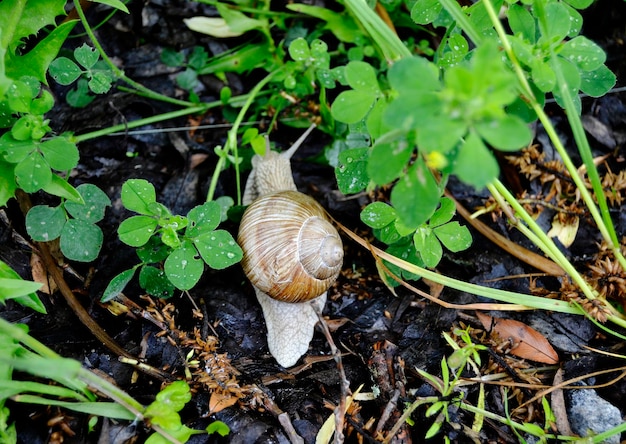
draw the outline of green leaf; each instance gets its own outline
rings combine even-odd
[[[511,4],[507,13],[510,27],[514,34],[518,34],[530,42],[534,43],[536,40],[536,26],[535,19],[527,9],[518,4]]]
[[[573,7],[577,9],[585,9],[593,3],[593,0],[566,0],[567,3]]]
[[[243,253],[238,244],[236,243],[231,234],[224,230],[218,230],[211,232],[202,234],[194,238],[193,242],[205,262],[213,269],[223,269],[236,263],[242,259]]]
[[[122,222],[119,226],[117,232],[120,240],[126,244],[135,247],[139,247],[145,245],[148,241],[155,233],[158,222],[155,218],[148,216],[140,215],[138,216],[132,216]]]
[[[54,98],[51,93],[46,90],[42,90],[39,96],[33,99],[31,103],[30,108],[31,113],[35,114],[42,115],[46,113],[52,109],[54,105]]]
[[[46,192],[52,195],[58,196],[76,203],[83,203],[82,197],[78,191],[70,184],[64,179],[53,173],[52,175],[51,181],[45,186],[42,189]]]
[[[61,171],[68,171],[77,166],[79,158],[79,152],[77,146],[66,137],[56,137],[40,144],[39,149],[51,168]]]
[[[481,189],[496,178],[499,172],[499,168],[495,158],[475,132],[470,131],[456,158],[453,172],[464,182],[473,186],[478,189]]]
[[[190,210],[187,216],[189,223],[185,233],[186,236],[191,238],[215,230],[221,221],[222,211],[222,207],[216,201],[211,201]]]
[[[228,425],[221,421],[217,420],[216,420],[207,426],[206,431],[209,435],[214,433],[218,433],[219,435],[223,437],[227,436],[230,432]]]
[[[97,258],[103,243],[103,233],[99,227],[85,221],[74,219],[70,219],[65,224],[61,234],[60,243],[61,250],[68,259],[83,262],[91,262]]]
[[[24,55],[16,56],[7,53],[6,70],[7,77],[15,78],[19,78],[23,76],[30,76],[34,77],[44,84],[47,84],[46,74],[48,67],[58,53],[60,48],[75,25],[76,21],[67,21],[56,27],[42,40],[32,49]]]
[[[90,0],[96,3],[98,3],[110,6],[112,7],[128,14],[130,12],[129,11],[124,3],[119,0]]]
[[[146,180],[142,179],[128,179],[122,186],[121,197],[123,205],[128,209],[144,215],[159,215],[153,213],[151,210],[150,205],[156,202],[156,192],[154,186]]]
[[[567,59],[583,71],[593,71],[603,65],[606,59],[606,55],[602,48],[592,41],[587,38],[582,36],[578,36],[566,42],[559,53],[563,57]]]
[[[15,291],[22,293],[12,297],[14,301],[24,306],[44,314],[46,313],[45,307],[35,292],[37,290],[41,287],[41,284],[23,280],[19,275],[4,262],[0,260],[0,289],[7,287],[7,290],[0,291],[0,295],[5,295],[8,297],[13,295],[8,289],[9,287],[14,288],[16,284],[3,284],[2,281],[5,280],[15,281],[20,282]],[[36,284],[37,288],[33,288]],[[0,300],[4,299],[0,296]]]
[[[96,94],[105,94],[110,90],[113,79],[113,77],[111,73],[107,71],[97,71],[93,73],[91,78],[88,82],[88,86],[91,91]]]
[[[338,165],[335,169],[335,173],[337,178],[338,186],[341,192],[345,194],[351,194],[363,191],[369,182],[369,178],[367,174],[367,159],[369,148],[355,148],[342,151],[338,157]]]
[[[396,211],[389,205],[383,202],[373,202],[366,206],[362,211],[360,215],[360,220],[370,227],[375,228],[382,228],[393,222],[397,217]]]
[[[463,119],[458,119],[446,118],[442,116],[436,115],[431,118],[424,119],[418,122],[417,143],[419,148],[428,152],[438,152],[445,154],[454,148],[461,140],[467,131],[467,122]]]
[[[85,43],[74,50],[74,56],[77,62],[85,68],[88,69],[92,68],[99,60],[99,52],[95,48],[91,47]]]
[[[441,244],[433,232],[430,228],[422,227],[417,230],[413,236],[413,240],[416,249],[424,263],[424,265],[430,268],[436,267],[442,258],[443,252]]]
[[[256,29],[263,29],[268,27],[268,23],[266,19],[252,19],[236,9],[230,7],[224,3],[216,3],[216,7],[219,13],[225,20],[230,30],[235,34],[240,35],[248,31]]]
[[[447,197],[442,197],[440,201],[440,206],[435,212],[430,219],[428,224],[431,228],[439,226],[444,224],[450,221],[454,215],[456,210],[455,204],[453,200]]]
[[[49,184],[52,179],[52,173],[49,166],[42,156],[39,152],[33,152],[22,161],[15,166],[15,176],[18,184],[26,193],[34,193]]]
[[[49,69],[49,73],[56,82],[62,85],[70,85],[80,77],[82,73],[82,71],[75,62],[65,57],[60,57],[51,62]]]
[[[333,118],[341,122],[349,124],[357,123],[365,117],[372,107],[377,96],[376,94],[370,91],[364,89],[362,90],[350,90],[341,92],[334,101],[331,107],[331,114]]]
[[[163,48],[161,55],[161,60],[166,66],[173,67],[179,67],[183,65],[185,61],[185,56],[182,52],[174,50],[170,48]]]
[[[179,414],[169,406],[160,402],[155,401],[146,408],[144,415],[150,422],[157,425],[170,432],[174,432],[181,428],[181,420]]]
[[[532,132],[526,123],[519,117],[512,115],[506,115],[500,118],[487,120],[476,123],[475,127],[477,132],[491,145],[497,149],[505,151],[513,151],[518,150],[530,143],[532,139]]]
[[[604,95],[616,85],[616,76],[611,70],[604,65],[595,70],[590,72],[581,72],[581,83],[580,90],[592,97],[600,97]]]
[[[80,78],[77,83],[75,89],[73,89],[67,93],[66,99],[69,105],[73,107],[80,108],[84,107],[91,103],[96,97],[90,94],[87,80],[83,78]]]
[[[4,151],[4,160],[5,160],[11,163],[19,163],[28,157],[30,153],[38,147],[39,143],[30,139],[26,140],[16,140],[11,134],[7,132],[0,139],[0,152]]]
[[[0,41],[0,47],[14,49],[21,43],[24,38],[36,34],[39,30],[48,25],[55,25],[56,16],[65,15],[64,7],[66,3],[65,0],[31,0],[26,2],[17,0],[5,0],[0,3],[0,28],[3,32]]]
[[[146,244],[141,247],[137,248],[136,252],[138,256],[142,262],[147,264],[152,263],[157,263],[162,261],[166,259],[170,252],[170,249],[165,245],[162,242],[157,236],[151,238]]]
[[[175,288],[167,277],[164,271],[155,267],[146,265],[141,268],[139,276],[139,282],[142,288],[150,295],[164,299],[170,298],[174,293]]]
[[[438,17],[442,10],[442,4],[437,0],[417,0],[413,5],[411,9],[410,14],[411,18],[415,23],[423,25],[429,24],[435,20]]]
[[[565,6],[560,3],[554,2],[546,4],[545,13],[546,18],[545,22],[547,27],[543,32],[545,33],[540,40],[548,40],[548,42],[553,43],[560,42],[568,35],[570,27],[570,16]]]
[[[404,58],[392,65],[388,73],[388,78],[390,85],[402,95],[405,93],[414,94],[420,92],[427,92],[439,90],[441,86],[439,79],[439,73],[437,67],[426,59],[418,56]]]
[[[408,144],[406,140],[397,140],[387,143],[379,143],[375,144],[367,162],[367,172],[370,178],[376,183],[380,185],[388,184],[398,178],[406,168],[409,161],[414,151],[413,147]]]
[[[345,11],[341,12],[336,12],[324,7],[308,5],[303,3],[291,3],[286,5],[287,8],[293,11],[315,17],[326,22],[324,29],[331,31],[341,42],[354,43],[364,35],[350,14]]]
[[[125,288],[132,279],[134,275],[136,268],[132,268],[122,272],[114,277],[109,283],[105,289],[102,296],[100,301],[104,303],[109,301],[117,297]]]
[[[549,63],[539,59],[534,59],[531,70],[532,79],[536,86],[543,92],[547,92],[552,91],[556,83],[556,76],[554,72]]]
[[[386,252],[394,256],[404,260],[412,264],[422,267],[425,265],[417,252],[414,243],[408,238],[404,238],[401,242],[391,245],[387,248]],[[385,265],[396,275],[408,280],[416,280],[420,279],[420,276],[402,269],[393,264],[389,263],[385,261]]]
[[[27,281],[20,279],[0,278],[0,302],[5,303],[9,300],[28,295],[36,291],[43,285],[37,282]]]
[[[191,242],[187,240],[182,243],[181,247],[173,251],[166,260],[164,269],[167,276],[174,286],[182,290],[187,290],[193,287],[199,280],[204,269],[204,262],[198,256],[198,252]]]
[[[466,226],[462,226],[456,221],[454,221],[435,228],[434,233],[447,249],[453,252],[458,252],[469,248],[472,242],[472,238],[469,230]]]
[[[18,187],[15,180],[14,165],[0,160],[0,207],[5,206],[10,199],[13,198]]]
[[[391,203],[396,210],[400,220],[406,227],[417,227],[425,222],[431,217],[438,205],[440,192],[436,181],[430,171],[422,160],[417,160],[406,173],[398,182],[393,189],[391,195]]]
[[[192,51],[190,55],[189,54],[188,64],[190,68],[197,70],[201,69],[207,64],[209,60],[209,56],[205,48],[201,46],[194,46]]]
[[[291,58],[296,61],[307,61],[311,56],[311,52],[307,41],[302,37],[298,37],[289,44],[288,51]]]
[[[156,401],[164,405],[169,406],[172,410],[177,412],[183,409],[183,408],[192,398],[189,386],[185,381],[180,380],[178,381],[174,381],[159,392],[156,397]]]
[[[567,36],[570,38],[573,38],[579,34],[582,28],[583,22],[583,18],[581,14],[573,8],[565,3],[562,3],[564,7],[567,11],[570,18],[570,29]]]
[[[7,93],[7,98],[10,109],[14,112],[26,113],[30,111],[30,105],[32,100],[38,93],[38,91],[33,89],[27,82],[21,81],[15,81]]]
[[[76,189],[82,197],[84,203],[68,202],[64,205],[66,209],[74,218],[83,220],[92,223],[96,223],[104,218],[106,207],[111,205],[111,202],[108,196],[99,188],[95,185],[91,184],[81,184]]]
[[[360,61],[351,61],[346,65],[344,73],[349,86],[356,90],[361,90],[376,94],[380,94],[381,93],[380,89],[374,68],[368,63]]]
[[[581,85],[581,79],[580,72],[574,64],[561,57],[557,57],[551,62],[559,65],[565,80],[564,84],[570,96],[571,97],[578,112],[580,115],[581,109],[580,97],[578,95],[578,91]],[[554,97],[559,106],[564,107],[563,99],[560,88],[556,87],[553,92]]]
[[[32,207],[27,214],[25,223],[27,232],[33,240],[41,242],[47,242],[55,239],[59,237],[67,220],[65,213],[60,206],[53,207],[42,205],[38,205]]]

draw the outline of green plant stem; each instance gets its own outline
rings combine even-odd
[[[115,65],[105,52],[87,20],[82,6],[78,0],[74,4],[76,10],[87,33],[95,47],[99,52],[101,57],[119,78],[137,90],[142,92],[147,96],[153,99],[181,106],[188,107],[196,105],[191,102],[175,99],[155,92],[126,76],[124,72]]]
[[[496,180],[487,187],[494,197],[499,195],[503,197],[511,206],[515,212],[527,225],[512,221],[517,229],[528,237],[565,271],[568,275],[577,285],[589,300],[593,300],[598,299],[597,295],[588,283],[559,249],[551,238],[539,227],[535,221],[509,191],[500,181]],[[603,299],[604,305],[610,312],[608,319],[612,322],[626,328],[626,319],[610,304]]]
[[[217,101],[209,104],[195,106],[153,116],[122,124],[112,126],[91,132],[75,136],[71,139],[76,143],[78,143],[130,129],[139,127],[191,114],[204,112],[208,109],[221,105],[221,102]]]
[[[509,426],[525,433],[536,436],[533,429],[527,428],[524,424],[520,424],[500,415],[498,415],[487,410],[481,409],[465,402],[463,402],[458,405],[462,409],[473,413],[482,415],[485,417]],[[557,439],[559,442],[564,441],[574,441],[581,438],[549,434],[546,434],[539,436],[548,439]]]
[[[42,358],[48,360],[53,369],[59,366],[53,362],[58,360],[67,361],[71,361],[76,363],[76,373],[66,375],[69,380],[73,379],[78,380],[88,385],[92,391],[100,392],[133,413],[137,419],[144,420],[144,415],[145,407],[131,396],[110,382],[94,373],[84,368],[80,367],[80,363],[61,356],[39,341],[28,334],[27,331],[1,318],[0,319],[0,332],[16,340]],[[151,427],[158,433],[173,443],[181,443],[166,431],[152,423]],[[41,376],[45,376],[45,368],[39,368],[36,374]],[[74,368],[74,366],[68,366],[68,368]]]
[[[345,4],[351,13],[355,16],[372,38],[379,46],[387,61],[391,63],[404,57],[411,56],[411,53],[398,37],[384,22],[367,4],[364,0],[345,0]]]
[[[448,11],[455,21],[467,34],[470,38],[476,45],[480,44],[482,40],[482,36],[475,28],[470,21],[467,15],[463,10],[459,4],[459,3],[454,0],[439,0],[443,7]]]
[[[229,152],[233,152],[236,159],[234,163],[237,180],[236,179],[237,189],[237,203],[241,206],[241,186],[239,178],[239,171],[237,133],[240,126],[244,119],[246,113],[262,89],[282,68],[280,68],[269,73],[260,81],[256,85],[248,94],[247,98],[228,133],[226,142],[223,151],[220,155],[213,174],[207,196],[206,202],[213,200],[220,172],[225,166]]]
[[[488,287],[481,286],[446,276],[436,272],[420,267],[390,254],[368,243],[357,235],[346,228],[342,226],[342,230],[352,239],[357,243],[369,250],[376,256],[407,271],[447,287],[460,291],[488,298],[494,300],[508,303],[517,304],[536,309],[579,315],[584,314],[584,311],[580,308],[563,301],[534,296]]]
[[[500,38],[503,49],[509,58],[520,83],[522,93],[535,112],[567,169],[601,234],[611,249],[622,268],[626,270],[626,259],[621,253],[602,187],[589,147],[580,118],[575,109],[568,91],[561,71],[557,64],[552,64],[558,78],[558,82],[566,107],[566,114],[575,137],[578,149],[584,162],[597,199],[601,208],[600,212],[587,187],[557,134],[555,129],[543,108],[536,99],[525,74],[513,50],[506,33],[496,13],[490,0],[483,0],[493,25]]]

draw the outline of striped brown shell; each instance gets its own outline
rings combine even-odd
[[[312,198],[299,192],[290,190],[271,193],[258,198],[245,211],[241,221],[238,238],[238,242],[244,253],[242,264],[243,270],[253,285],[271,297],[286,302],[303,302],[314,298],[324,293],[337,278],[343,263],[343,246],[337,231],[327,219],[323,208]]]

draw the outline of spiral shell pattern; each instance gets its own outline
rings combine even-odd
[[[238,242],[244,253],[242,264],[243,270],[253,285],[271,297],[286,302],[303,302],[314,298],[322,294],[330,287],[337,277],[343,264],[343,248],[341,240],[336,230],[327,219],[323,208],[312,198],[296,191],[281,191],[263,196],[254,201],[245,211],[241,221],[238,238]]]

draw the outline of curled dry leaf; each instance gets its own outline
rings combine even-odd
[[[57,286],[55,281],[51,277],[48,273],[44,263],[40,256],[38,254],[32,253],[30,261],[33,281],[43,284],[39,291],[46,294],[51,295],[57,290]]]
[[[558,354],[543,335],[534,329],[521,322],[515,320],[493,317],[480,312],[476,312],[477,317],[488,332],[497,334],[501,339],[510,341],[512,345],[510,353],[521,358],[547,364],[557,364],[559,360]]]

